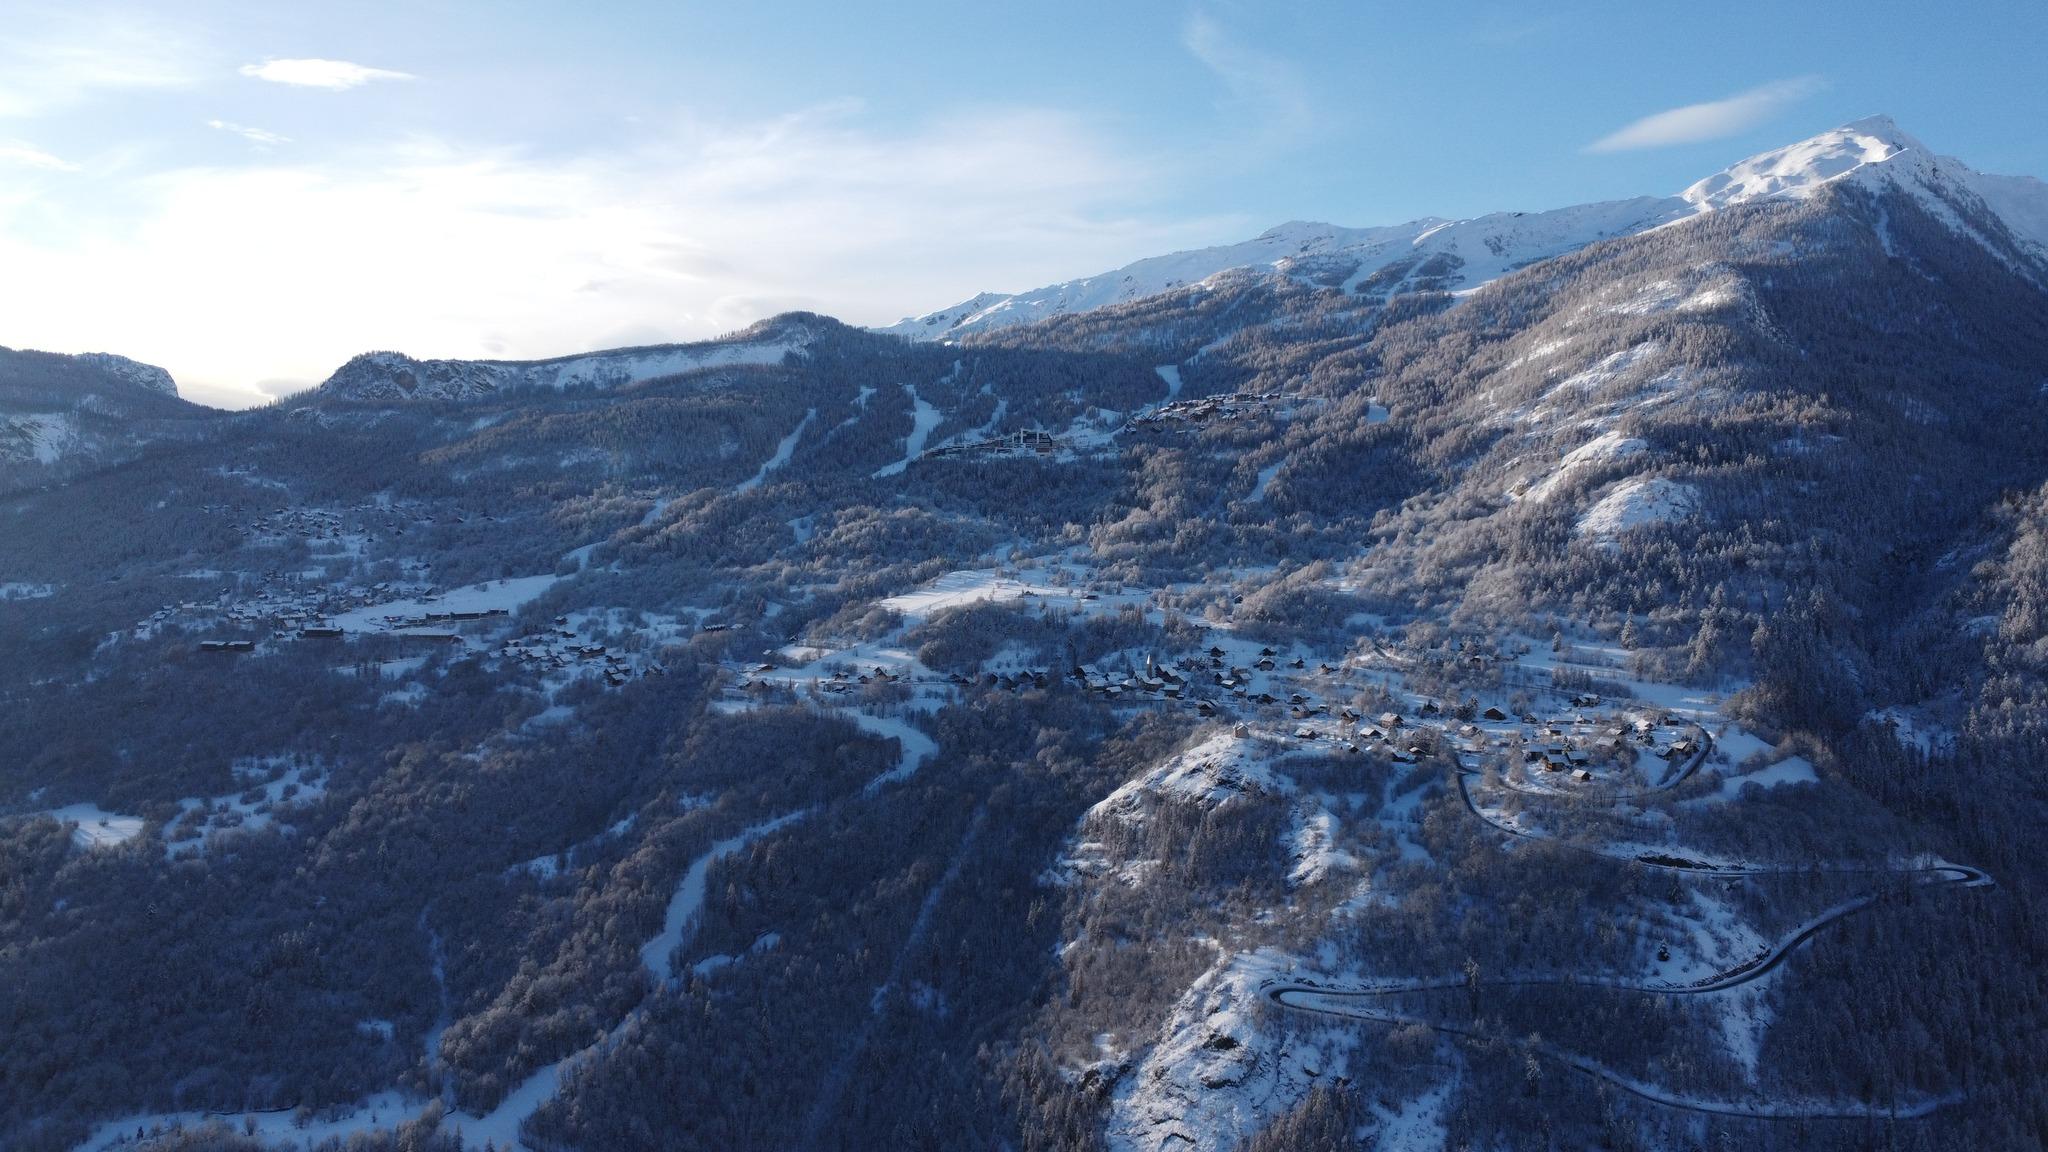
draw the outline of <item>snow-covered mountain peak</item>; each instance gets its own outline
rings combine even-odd
[[[1682,193],[1682,198],[1704,209],[1717,209],[1754,200],[1773,197],[1804,198],[1822,186],[1871,165],[1885,164],[1910,153],[1916,161],[1933,159],[1924,146],[1885,116],[1872,116],[1791,145],[1758,154],[1693,184]]]
[[[878,330],[914,339],[947,340],[1119,304],[1203,284],[1225,271],[1281,276],[1352,294],[1386,298],[1402,292],[1468,290],[1528,264],[1597,242],[1675,223],[1704,212],[1771,198],[1802,199],[1846,177],[1876,192],[1891,183],[1916,196],[1938,217],[1961,227],[1978,200],[2037,256],[2048,257],[2048,186],[2030,178],[1983,175],[1956,160],[1939,157],[1885,115],[1867,117],[1791,145],[1754,156],[1693,184],[1680,195],[1595,203],[1539,212],[1503,212],[1462,220],[1428,217],[1392,226],[1356,228],[1298,219],[1270,228],[1251,240],[1142,259],[1113,271],[1016,294],[988,293]]]

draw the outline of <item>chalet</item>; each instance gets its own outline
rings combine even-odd
[[[1297,739],[1308,740],[1315,740],[1317,733],[1311,728],[1304,726],[1296,729],[1294,734]]]
[[[1276,670],[1276,664],[1271,658],[1262,658],[1254,665],[1257,669],[1268,672]]]
[[[1378,718],[1378,722],[1381,727],[1390,731],[1402,727],[1403,719],[1400,714],[1393,712],[1384,712]]]
[[[1578,782],[1584,783],[1592,781],[1592,774],[1587,770],[1582,768],[1576,770],[1572,773],[1573,779]]]
[[[299,636],[304,639],[336,639],[343,636],[343,631],[340,627],[326,626],[307,626],[300,629]]]
[[[1492,722],[1503,722],[1508,719],[1507,714],[1497,707],[1488,707],[1481,714],[1483,719]]]
[[[1395,763],[1406,764],[1414,764],[1418,762],[1418,757],[1410,752],[1396,751],[1391,754],[1391,758]]]
[[[1198,702],[1197,707],[1198,714],[1204,717],[1210,717],[1215,715],[1216,711],[1215,707],[1209,700],[1203,700]]]

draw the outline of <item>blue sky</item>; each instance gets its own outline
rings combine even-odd
[[[523,357],[718,334],[784,308],[816,308],[858,323],[883,323],[985,290],[1035,287],[1177,248],[1240,240],[1290,218],[1363,225],[1672,192],[1742,157],[1881,111],[1932,146],[1987,171],[2048,175],[2047,4],[2029,3],[1588,4],[892,3],[883,15],[836,3],[170,3],[130,6],[0,0],[0,344],[120,352],[169,367],[192,398],[237,407],[313,384],[355,351],[395,347],[418,355]]]

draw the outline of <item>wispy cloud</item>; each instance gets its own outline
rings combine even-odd
[[[243,65],[239,70],[242,75],[280,84],[340,91],[359,87],[374,81],[414,79],[413,75],[403,72],[371,67],[351,62],[316,58],[267,59],[264,63]]]
[[[290,143],[290,137],[263,129],[217,119],[207,121],[208,127],[242,137],[260,146],[267,147]]]
[[[86,198],[46,194],[16,205],[0,197],[0,310],[13,330],[55,349],[114,346],[165,367],[215,402],[258,402],[257,383],[274,392],[314,384],[356,351],[389,346],[427,355],[545,356],[610,345],[713,336],[797,303],[860,323],[882,323],[989,288],[1023,287],[1200,241],[1241,221],[1157,220],[1146,211],[1168,170],[1070,116],[1029,107],[975,108],[901,128],[886,127],[854,105],[838,105],[744,123],[695,119],[647,127],[632,143],[552,156],[420,136],[350,154],[178,168],[124,181],[120,218],[101,217]]]
[[[1804,76],[1768,83],[1719,100],[1675,108],[1644,117],[1588,145],[1585,151],[1599,153],[1655,148],[1716,139],[1734,135],[1760,123],[1786,107],[1825,88],[1825,81],[1817,76]]]
[[[1223,82],[1228,95],[1221,107],[1251,129],[1258,143],[1275,150],[1296,142],[1310,131],[1315,121],[1314,107],[1296,68],[1284,59],[1254,49],[1206,14],[1197,13],[1189,19],[1182,32],[1182,45]]]
[[[106,92],[164,89],[189,86],[197,80],[191,53],[176,34],[162,28],[107,14],[61,13],[55,17],[17,22],[0,38],[0,118],[26,118],[46,115]]]
[[[49,171],[77,171],[79,166],[20,141],[0,140],[0,165],[23,167]]]

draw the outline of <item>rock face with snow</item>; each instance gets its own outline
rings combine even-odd
[[[358,355],[338,370],[316,391],[317,398],[380,402],[427,400],[461,401],[507,392],[528,390],[555,391],[619,388],[646,381],[705,369],[778,365],[789,355],[802,355],[812,333],[801,317],[766,322],[730,337],[699,343],[617,349],[536,361],[417,359],[399,352],[381,351]]]
[[[1953,159],[1937,157],[1885,116],[1863,119],[1797,144],[1760,154],[1695,183],[1680,195],[1602,202],[1538,212],[1501,212],[1464,220],[1425,218],[1394,226],[1355,228],[1308,222],[1285,223],[1249,241],[1144,259],[1110,272],[1013,294],[990,293],[879,329],[919,341],[951,339],[1128,302],[1201,284],[1227,271],[1252,270],[1356,294],[1390,295],[1417,290],[1455,291],[1475,287],[1520,267],[1606,239],[1648,231],[1704,213],[1771,198],[1801,198],[1835,181],[1851,180],[1875,191],[1893,185],[1931,204],[1962,228],[1978,210],[2002,223],[2021,248],[2037,257],[2048,257],[2048,185],[2034,178],[1984,175]]]
[[[22,477],[45,483],[52,468],[61,471],[112,459],[167,428],[165,421],[183,421],[204,415],[204,411],[180,399],[173,378],[164,369],[108,353],[63,354],[0,348],[0,468],[25,467]]]

